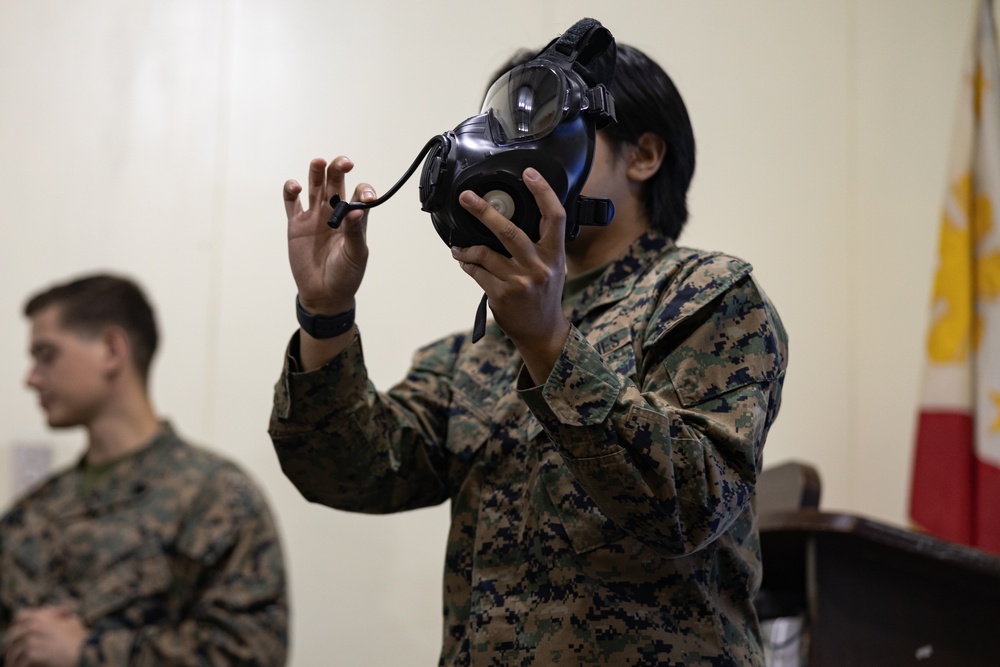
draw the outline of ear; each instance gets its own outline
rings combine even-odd
[[[107,370],[112,373],[119,373],[128,368],[131,363],[130,341],[125,330],[117,326],[107,326],[102,333],[102,341],[105,347]]]
[[[631,149],[628,161],[627,176],[634,181],[644,182],[654,176],[659,170],[665,156],[666,144],[662,137],[651,132],[644,132],[638,139]]]

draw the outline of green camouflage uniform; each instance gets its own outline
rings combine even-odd
[[[237,466],[203,449],[184,443],[166,425],[150,444],[115,466],[91,493],[81,494],[81,465],[56,475],[16,504],[0,521],[0,666],[3,662],[4,636],[17,610],[47,605],[67,605],[88,629],[80,666],[243,665],[274,667],[285,664],[288,616],[283,560],[276,528],[261,492]]]
[[[761,562],[753,498],[765,438],[778,410],[787,356],[787,338],[776,312],[750,276],[751,266],[728,256],[681,248],[651,232],[637,241],[566,309],[573,327],[560,357],[543,386],[533,388],[515,348],[494,323],[476,345],[465,335],[451,336],[418,351],[408,376],[386,394],[377,394],[367,378],[360,338],[323,368],[311,373],[296,373],[297,337],[293,338],[276,394],[270,430],[283,470],[308,500],[349,511],[387,513],[451,501],[452,519],[445,560],[442,665],[762,665],[763,650],[752,599],[760,584]]]

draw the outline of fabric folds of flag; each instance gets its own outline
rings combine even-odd
[[[1000,205],[1000,65],[991,0],[980,0],[974,34],[966,58],[963,83],[956,118],[946,196],[941,217],[938,264],[934,282],[927,355],[917,433],[909,513],[916,525],[932,534],[1000,554],[1000,233],[997,216]]]

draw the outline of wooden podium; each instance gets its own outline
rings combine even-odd
[[[804,613],[808,626],[808,655],[810,667],[877,666],[915,665],[922,666],[1000,666],[1000,558],[984,552],[857,516],[806,509],[786,512],[765,512],[759,517],[764,573],[758,608],[762,616]]]

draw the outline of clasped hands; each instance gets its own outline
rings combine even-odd
[[[79,664],[81,649],[88,630],[79,618],[65,606],[45,606],[18,611],[8,629],[4,661],[5,667],[75,667]]]

